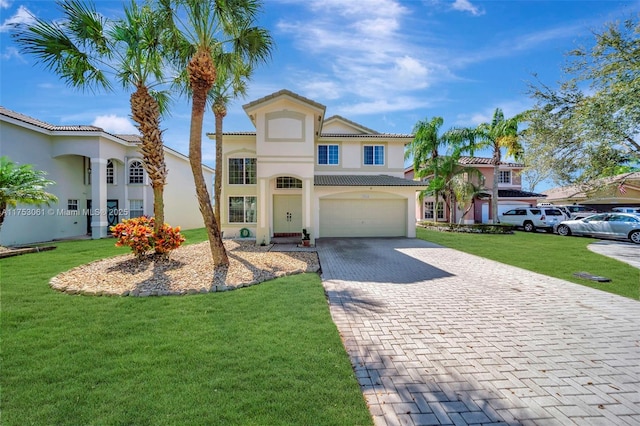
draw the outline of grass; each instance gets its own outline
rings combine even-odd
[[[640,270],[622,262],[590,251],[587,246],[595,241],[589,238],[573,237],[561,237],[553,234],[516,232],[512,234],[471,234],[434,231],[418,228],[417,233],[418,238],[469,253],[532,271],[584,285],[640,301]],[[602,276],[612,279],[611,283],[600,283],[582,279],[572,276],[577,272],[587,272],[593,275]]]
[[[316,274],[297,275],[230,292],[186,296],[138,298],[72,296],[55,292],[48,287],[48,280],[59,272],[96,259],[126,253],[124,249],[114,247],[114,239],[59,242],[56,250],[0,259],[1,299],[2,372],[0,376],[2,425],[121,425],[125,424],[146,425],[302,425],[370,425],[372,420],[335,326],[331,319],[320,279]],[[188,242],[199,242],[206,238],[203,230],[185,232]]]

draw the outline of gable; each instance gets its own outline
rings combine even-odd
[[[322,132],[324,134],[359,134],[363,135],[370,134],[379,134],[375,131],[338,115],[334,115],[324,121]]]

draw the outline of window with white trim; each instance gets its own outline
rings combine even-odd
[[[424,201],[424,219],[433,220],[434,205],[434,201]],[[444,205],[441,200],[438,204],[436,213],[437,215],[437,219],[444,219]]]
[[[276,178],[276,189],[297,189],[302,188],[302,181],[294,177],[286,176]]]
[[[76,199],[68,199],[67,211],[68,210],[77,211],[78,209],[78,200]]]
[[[253,196],[231,196],[229,199],[229,223],[256,223],[256,211],[257,197]]]
[[[114,164],[112,160],[108,160],[106,168],[106,183],[109,184],[114,184],[115,182],[115,173]]]
[[[129,202],[129,218],[135,218],[140,217],[144,215],[143,202],[143,200],[139,199],[130,199]]]
[[[499,172],[498,179],[498,183],[503,184],[511,184],[511,171],[509,170],[500,170]]]
[[[318,157],[317,161],[319,165],[339,165],[339,148],[337,144],[335,145],[318,145]]]
[[[365,145],[363,153],[364,157],[364,165],[384,165],[384,145]]]
[[[256,158],[229,158],[228,163],[229,164],[228,171],[228,176],[229,184],[256,184]]]
[[[144,184],[144,169],[141,161],[135,160],[129,164],[129,184]]]

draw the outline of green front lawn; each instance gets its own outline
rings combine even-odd
[[[627,264],[590,251],[587,246],[595,241],[589,238],[575,237],[561,237],[556,234],[515,232],[514,234],[472,234],[434,231],[418,227],[417,232],[418,238],[469,253],[543,274],[578,283],[630,298],[640,300],[640,270]],[[602,276],[612,279],[611,283],[600,283],[573,277],[575,272],[587,272],[593,275]]]
[[[331,319],[320,279],[316,274],[297,275],[230,292],[199,295],[143,298],[70,296],[49,289],[48,280],[59,272],[96,259],[126,253],[123,248],[115,248],[113,239],[57,243],[57,250],[0,259],[1,299],[1,424],[6,425],[226,425],[369,425],[372,420],[335,326]],[[203,241],[205,233],[185,231],[189,242]]]

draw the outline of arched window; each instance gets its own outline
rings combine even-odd
[[[130,163],[129,168],[129,184],[140,184],[144,183],[144,169],[142,163],[136,160]]]
[[[106,183],[109,184],[114,184],[115,182],[115,175],[114,164],[112,160],[108,160],[106,168]]]
[[[285,176],[283,177],[277,177],[276,182],[276,189],[291,189],[302,188],[302,181],[294,177]]]

